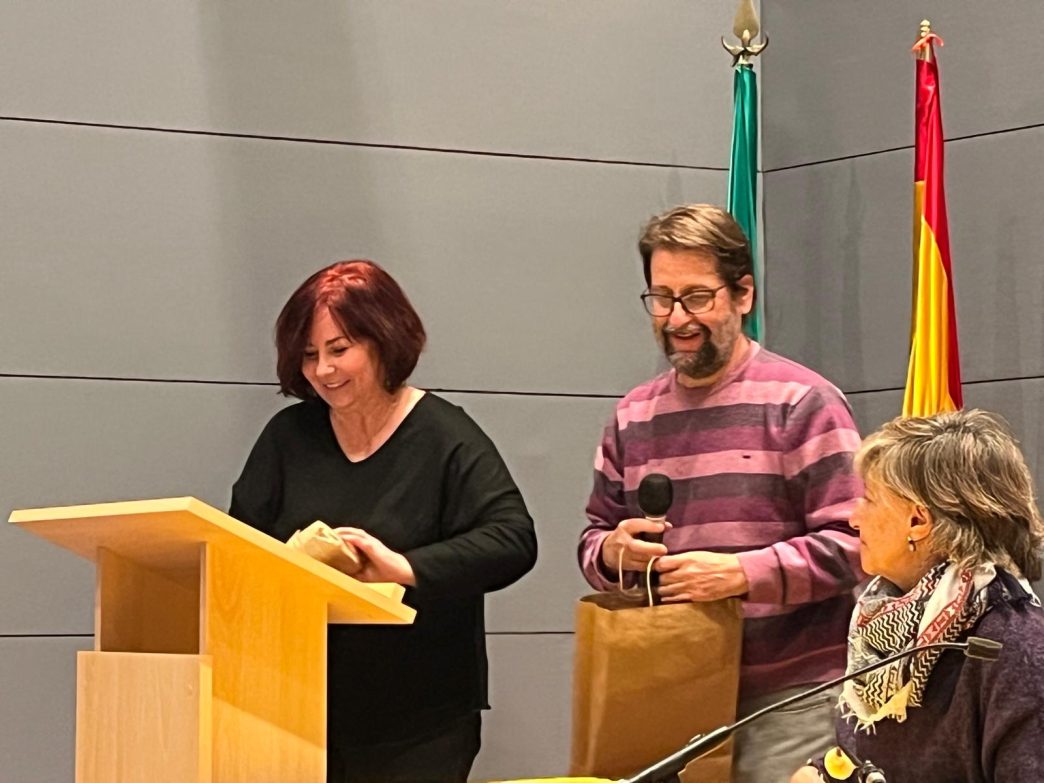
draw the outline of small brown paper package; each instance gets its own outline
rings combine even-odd
[[[631,776],[683,747],[692,738],[735,720],[742,636],[742,606],[738,598],[709,602],[648,605],[645,590],[593,594],[580,599],[576,613],[571,774],[618,779]],[[680,776],[682,781],[726,783],[731,779],[731,741],[689,764]]]
[[[307,527],[294,533],[287,543],[291,547],[303,552],[313,558],[327,564],[348,575],[354,575],[362,568],[362,557],[356,549],[345,542],[325,523],[317,520]]]

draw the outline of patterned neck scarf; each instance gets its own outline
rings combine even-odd
[[[850,624],[847,671],[851,672],[917,645],[941,642],[953,642],[976,623],[988,609],[987,588],[997,574],[994,564],[981,565],[971,569],[962,569],[951,563],[942,563],[932,568],[907,594],[880,576],[872,580],[859,599]],[[876,721],[886,718],[905,721],[907,708],[921,706],[928,678],[942,650],[930,650],[904,658],[847,682],[842,693],[840,706],[845,717],[856,717],[857,728],[869,731]]]

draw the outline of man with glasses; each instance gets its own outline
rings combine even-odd
[[[594,487],[587,507],[588,525],[580,536],[579,561],[585,577],[595,589],[614,590],[621,566],[632,579],[654,557],[662,601],[710,601],[739,595],[745,602],[739,712],[743,715],[845,672],[847,626],[853,606],[852,589],[860,579],[858,541],[846,521],[862,489],[851,462],[861,441],[843,393],[810,369],[766,350],[742,333],[743,317],[751,311],[755,296],[749,242],[729,213],[707,204],[678,207],[650,220],[638,241],[648,289],[640,296],[671,369],[628,393],[619,403],[596,453]],[[733,781],[765,783],[786,779],[789,769],[833,745],[835,692],[758,721],[737,735]],[[644,518],[636,502],[639,483],[648,473],[663,473],[672,479],[674,494],[666,525]],[[663,536],[663,544],[641,539],[641,535]]]

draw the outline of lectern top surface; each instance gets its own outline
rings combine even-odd
[[[316,560],[192,497],[183,497],[46,508],[26,509],[13,511],[8,521],[94,562],[100,549],[106,549],[143,565],[171,571],[198,569],[201,545],[217,546],[227,551],[261,550],[272,569],[290,569],[301,579],[314,583],[314,587],[329,598],[331,622],[411,623],[416,611],[401,603],[403,587],[396,585],[362,583]]]

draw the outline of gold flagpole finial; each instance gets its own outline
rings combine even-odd
[[[733,26],[733,33],[740,40],[740,45],[731,45],[727,43],[726,38],[722,36],[721,41],[724,49],[733,56],[733,66],[742,65],[750,65],[752,58],[758,55],[767,47],[769,40],[767,35],[762,34],[763,43],[757,44],[751,43],[761,33],[759,20],[754,8],[753,0],[740,0]]]
[[[941,48],[944,44],[943,39],[931,31],[931,24],[929,20],[925,19],[920,22],[918,41],[913,45],[912,50],[915,54],[917,59],[927,61],[931,61],[933,54],[931,43],[936,40]]]

